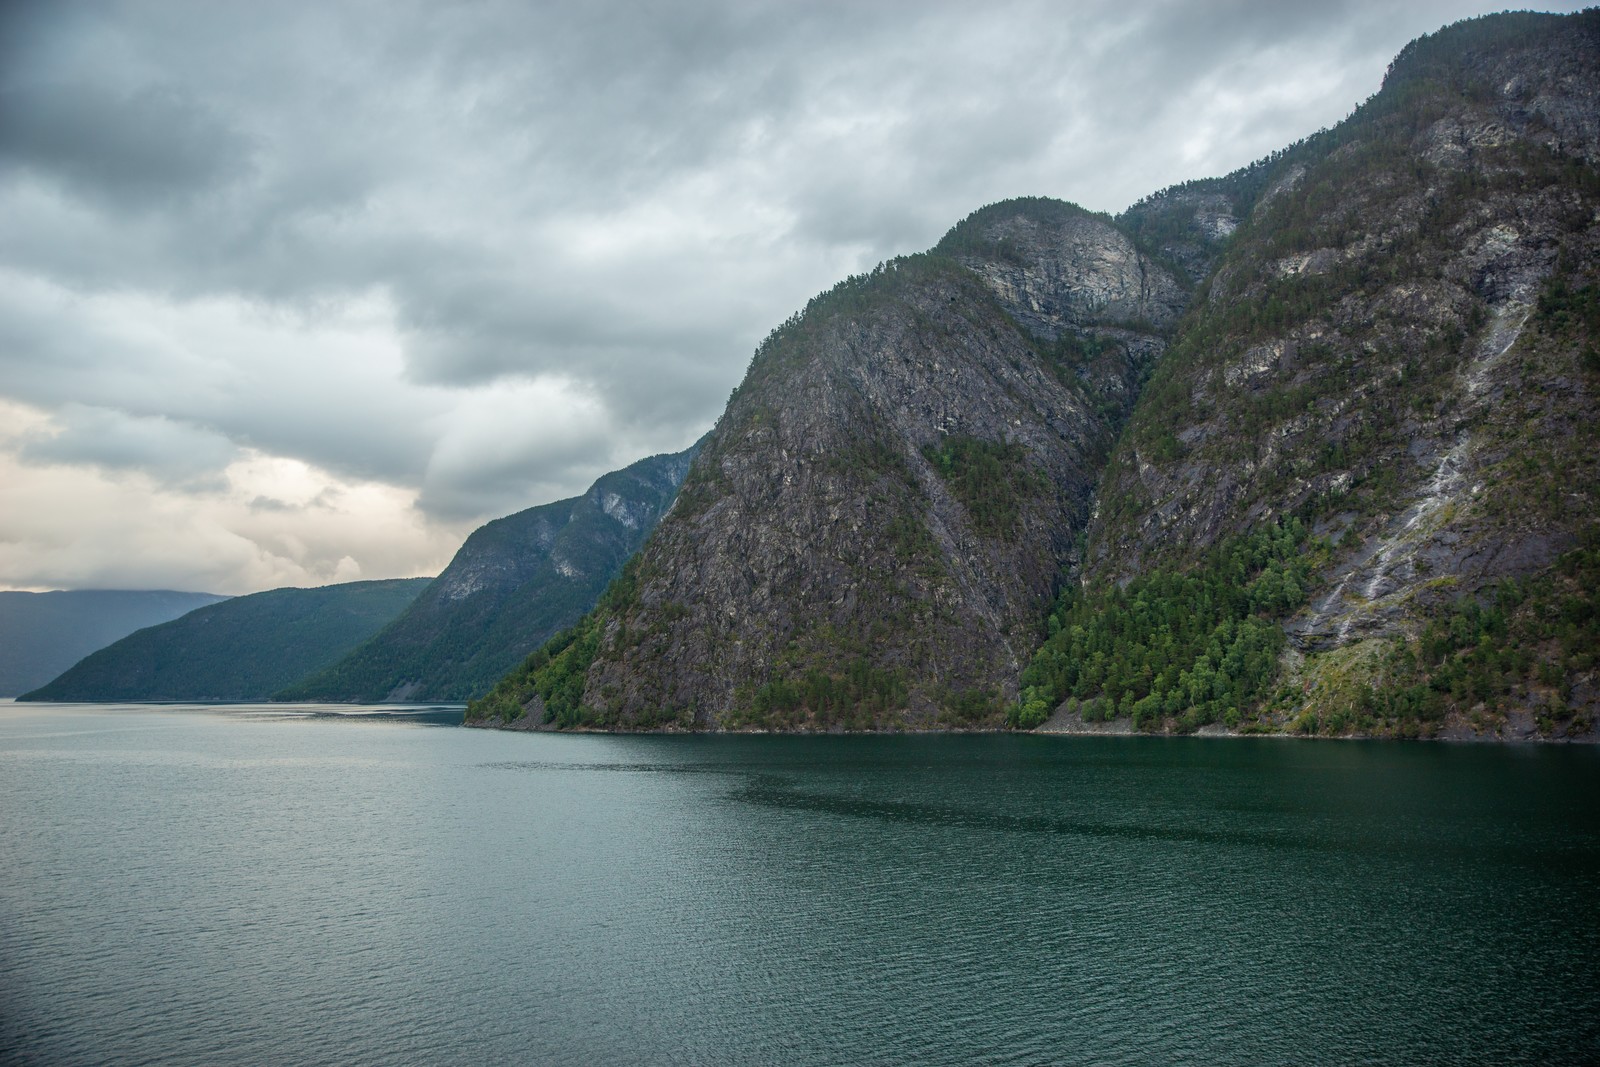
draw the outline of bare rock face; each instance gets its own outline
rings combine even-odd
[[[430,601],[456,603],[487,593],[507,593],[531,580],[545,562],[559,534],[569,523],[575,500],[564,500],[533,508],[494,521],[474,532],[428,592]]]
[[[1187,305],[1187,294],[1170,273],[1135,248],[1133,241],[1107,219],[1062,202],[1033,200],[1005,202],[980,211],[956,227],[937,248],[973,270],[1019,324],[1041,338],[1054,341],[1065,330],[1102,326],[1130,325],[1145,333],[1166,334]]]
[[[1012,320],[1041,342],[1057,364],[1070,367],[1087,400],[1105,417],[1119,424],[1136,400],[1145,376],[1165,351],[1173,327],[1186,307],[1190,295],[1171,268],[1140,249],[1119,223],[1069,204],[1040,197],[1006,201],[981,209],[953,228],[933,251],[946,254],[974,273]]]
[[[827,728],[999,721],[1085,519],[1097,473],[1142,369],[1160,353],[1161,328],[1176,320],[1185,296],[1170,274],[1144,257],[1109,221],[1054,202],[1028,201],[987,208],[939,246],[961,252],[898,260],[819,299],[766,342],[690,474],[681,497],[639,558],[635,594],[609,618],[581,700],[597,723],[625,726]]]
[[[1400,91],[1423,80],[1454,81],[1477,107],[1443,119],[1424,154],[1430,158],[1521,141],[1594,165],[1600,162],[1600,90],[1595,75],[1597,20],[1588,14],[1575,17],[1519,16],[1522,25],[1495,25],[1496,20],[1479,20],[1479,25],[1462,24],[1410,43],[1391,65],[1386,87]]]
[[[1541,304],[1553,287],[1592,284],[1600,257],[1600,183],[1595,176],[1600,90],[1600,19],[1518,16],[1527,32],[1466,24],[1417,43],[1396,59],[1386,90],[1349,120],[1283,155],[1206,287],[1204,300],[1143,395],[1124,443],[1107,468],[1091,529],[1086,582],[1124,581],[1155,566],[1181,566],[1236,532],[1294,511],[1309,516],[1334,544],[1333,558],[1308,606],[1285,626],[1299,651],[1316,654],[1367,640],[1416,633],[1429,608],[1547,568],[1600,509],[1599,400],[1580,336],[1558,328]]]

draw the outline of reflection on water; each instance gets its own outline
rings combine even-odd
[[[327,1063],[734,1063],[1577,1062],[1600,1057],[1599,833],[1595,750],[1128,738],[938,737],[574,737],[459,730],[460,708],[246,706],[158,708],[0,705],[0,1062]]]
[[[460,726],[464,719],[464,705],[335,705],[287,703],[283,704],[195,705],[170,705],[176,709],[190,709],[207,714],[224,714],[237,718],[262,720],[281,719],[325,720],[341,722],[411,723],[419,725]]]

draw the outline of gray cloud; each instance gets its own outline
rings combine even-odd
[[[330,5],[107,0],[81,4],[11,3],[0,12],[0,395],[54,420],[55,436],[12,448],[30,462],[74,458],[108,472],[139,470],[176,492],[195,478],[195,456],[167,446],[192,429],[233,449],[305,462],[356,501],[362,482],[396,487],[441,529],[580,491],[594,475],[650,452],[682,448],[712,423],[763,334],[843,275],[930,245],[975,207],[1012,195],[1054,195],[1113,212],[1169,183],[1227,171],[1339,119],[1377,87],[1387,61],[1412,36],[1490,7],[1474,0],[1183,3],[767,2],[525,4],[358,0]],[[127,424],[89,426],[87,410],[117,411]],[[333,511],[294,505],[281,518]]]
[[[118,470],[138,470],[176,487],[194,490],[214,490],[220,485],[220,473],[238,456],[238,449],[223,436],[205,428],[164,417],[137,417],[118,411],[68,403],[57,412],[51,430],[28,435],[21,441],[18,456],[32,464],[68,464],[89,465]]]
[[[233,180],[248,168],[248,143],[186,92],[169,86],[151,85],[124,97],[93,85],[69,83],[0,87],[0,166],[29,170],[46,179],[56,178],[80,194],[109,201],[113,209],[140,207],[198,193]]]

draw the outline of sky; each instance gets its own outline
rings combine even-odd
[[[235,594],[288,585],[435,574],[482,521],[582,492],[595,477],[650,454],[684,449],[713,424],[762,337],[819,291],[886,258],[926,249],[969,212],[1005,197],[1046,194],[1112,213],[1169,184],[1225,173],[1341,119],[1378,88],[1389,60],[1411,38],[1500,5],[1427,0],[1011,2],[446,2],[8,2],[0,4],[0,588],[167,588]]]

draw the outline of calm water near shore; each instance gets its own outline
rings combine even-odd
[[[1600,1060],[1600,750],[1579,747],[1081,737],[548,736],[458,729],[459,710],[0,705],[0,1063],[348,1064],[1059,1063],[1550,1063]]]

